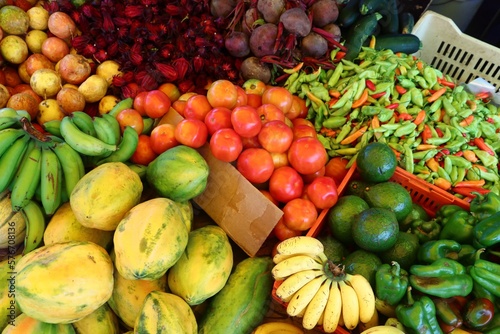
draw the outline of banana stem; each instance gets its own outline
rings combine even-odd
[[[33,126],[29,119],[25,117],[22,117],[18,120],[21,124],[22,129],[26,132],[33,138],[41,142],[48,142],[52,141],[52,139],[41,132]]]

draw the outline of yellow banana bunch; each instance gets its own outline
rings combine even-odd
[[[307,236],[299,236],[287,239],[276,246],[277,253],[273,258],[275,265],[272,270],[273,279],[281,282],[276,289],[275,294],[286,306],[286,311],[288,315],[302,318],[302,326],[309,330],[321,324],[325,333],[333,333],[340,324],[351,331],[360,324],[366,324],[373,320],[376,311],[375,304],[375,295],[371,286],[364,276],[345,273],[343,268],[332,263],[325,255],[323,246],[320,241],[315,238]]]

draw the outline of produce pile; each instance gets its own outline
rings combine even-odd
[[[332,0],[304,1],[264,0],[162,1],[153,0],[51,1],[8,1],[0,6],[0,282],[0,330],[4,333],[157,333],[160,326],[168,333],[265,333],[284,332],[371,333],[497,333],[499,325],[498,259],[500,195],[498,165],[499,111],[486,93],[473,95],[447,75],[411,55],[421,47],[418,38],[410,33],[414,18],[396,10],[397,1],[353,0],[343,3]],[[233,167],[264,196],[265,202],[283,211],[258,255],[248,257],[231,239],[231,234],[205,215],[197,203],[214,173],[206,154]],[[393,180],[397,168],[403,168],[424,183],[432,184],[462,200],[459,205],[443,205],[435,212],[414,202],[409,191]],[[286,319],[267,317],[278,306]]]

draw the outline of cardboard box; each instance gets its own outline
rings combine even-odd
[[[199,206],[227,233],[230,238],[250,256],[255,256],[264,243],[283,214],[279,208],[267,199],[264,195],[239,173],[233,165],[216,159],[211,153],[207,144],[198,150],[208,163],[210,169],[207,186],[204,192],[192,200]],[[172,108],[163,118],[160,123],[176,124],[184,118]]]

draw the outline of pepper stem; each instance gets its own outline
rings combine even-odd
[[[407,305],[411,306],[411,305],[415,304],[413,303],[415,302],[411,292],[412,288],[411,286],[408,286],[407,291]]]
[[[480,257],[483,252],[485,252],[486,249],[485,248],[481,248],[477,250],[475,254],[475,261],[480,260]]]
[[[393,261],[391,262],[392,270],[393,275],[399,277],[400,275],[401,268],[399,263],[397,261]]]

